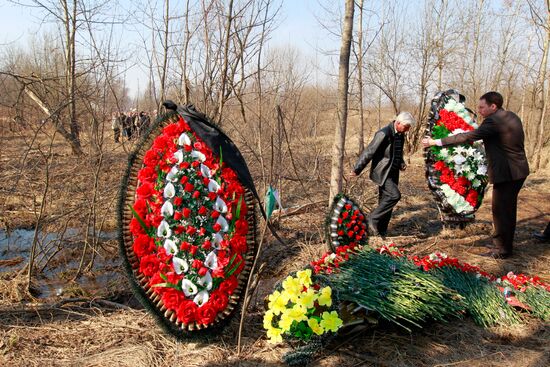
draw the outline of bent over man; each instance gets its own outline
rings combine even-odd
[[[358,176],[368,164],[372,161],[370,173],[370,179],[375,183],[379,185],[379,200],[378,205],[370,214],[368,220],[368,227],[371,235],[375,235],[386,236],[388,227],[393,209],[400,199],[401,194],[398,188],[399,178],[399,172],[406,169],[406,165],[403,158],[403,150],[405,137],[405,133],[416,123],[412,115],[408,112],[401,112],[391,123],[377,131],[369,145],[364,149],[357,162],[352,172],[352,176]]]

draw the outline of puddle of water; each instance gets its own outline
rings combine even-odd
[[[78,269],[83,246],[83,237],[79,229],[69,228],[62,236],[57,233],[45,233],[40,230],[37,237],[39,248],[58,247],[62,248],[48,264],[43,273],[37,276],[36,282],[40,293],[38,298],[48,298],[54,296],[70,296],[83,294],[92,296],[107,292],[115,284],[121,284],[125,275],[121,269],[121,261],[118,256],[112,257],[96,256],[93,267],[90,272],[83,275],[73,283],[66,281]],[[34,229],[15,229],[8,233],[0,229],[0,272],[14,272],[25,266],[28,262],[34,234]],[[118,236],[116,231],[99,233],[99,241],[103,242],[114,239]],[[84,260],[86,265],[90,258]]]

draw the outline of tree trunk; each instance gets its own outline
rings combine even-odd
[[[345,14],[339,62],[338,97],[337,105],[338,121],[336,125],[334,141],[332,152],[331,177],[330,186],[329,205],[331,205],[334,197],[337,193],[341,192],[342,188],[343,161],[345,150],[345,143],[347,123],[348,96],[349,80],[349,64],[353,25],[354,7],[354,0],[346,0],[345,9]]]
[[[223,110],[226,98],[226,89],[228,66],[229,62],[228,57],[231,35],[231,30],[233,15],[233,0],[229,0],[227,20],[225,31],[224,49],[223,64],[223,68],[221,76],[221,83],[219,92],[218,101],[217,120],[219,125],[221,126]]]
[[[358,63],[357,67],[358,71],[358,78],[359,106],[360,118],[358,142],[358,154],[362,153],[364,146],[364,120],[363,97],[363,89],[364,85],[362,72],[363,68],[363,29],[362,25],[363,21],[363,0],[359,0],[358,7],[359,5],[359,17],[358,24],[359,28],[358,33]]]
[[[64,0],[62,4],[64,12],[65,40],[66,44],[65,48],[66,56],[66,76],[65,83],[69,104],[69,124],[70,137],[69,137],[73,154],[78,155],[82,155],[83,153],[81,147],[79,135],[79,130],[76,113],[76,57],[75,53],[76,49],[75,45],[77,5],[77,0],[73,0],[71,12],[70,12],[67,0]]]
[[[163,63],[161,71],[160,86],[161,90],[160,91],[160,100],[158,101],[158,105],[157,109],[160,111],[162,104],[166,97],[166,80],[168,56],[168,52],[169,44],[168,46],[169,30],[169,13],[170,5],[169,0],[165,0],[165,5],[164,23],[163,58]]]
[[[545,94],[545,88],[550,40],[550,0],[546,0],[546,8],[547,12],[546,19],[546,35],[543,47],[543,55],[539,71],[538,80],[540,91],[540,116],[538,122],[536,146],[534,150],[535,160],[535,172],[540,168],[541,157],[543,145],[544,129],[545,116],[547,107],[548,93],[548,89]]]

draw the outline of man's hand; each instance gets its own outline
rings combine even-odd
[[[435,145],[437,145],[436,144],[435,140],[428,137],[424,137],[422,140],[422,143],[425,148]]]
[[[401,171],[405,171],[407,167],[407,165],[404,161],[401,165],[400,169]]]

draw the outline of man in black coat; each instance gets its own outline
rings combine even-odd
[[[403,158],[403,150],[405,137],[404,134],[416,123],[412,115],[407,112],[402,112],[389,124],[376,132],[373,139],[363,151],[354,167],[351,176],[357,176],[361,173],[368,163],[372,161],[370,173],[370,179],[375,183],[379,185],[379,201],[378,205],[370,214],[368,220],[368,227],[371,235],[379,235],[385,238],[393,209],[400,199],[401,194],[398,188],[399,178],[399,172],[406,169],[406,165]]]
[[[506,258],[511,256],[513,252],[513,241],[515,232],[518,194],[529,172],[529,168],[524,147],[524,133],[521,121],[517,115],[512,112],[502,109],[503,101],[502,95],[497,92],[489,92],[480,97],[478,108],[478,112],[484,119],[483,123],[475,130],[436,140],[429,138],[424,138],[423,143],[426,148],[433,145],[444,146],[458,144],[479,140],[483,140],[487,158],[489,182],[493,184],[492,209],[494,231],[493,242],[497,249],[487,254],[496,258]]]

